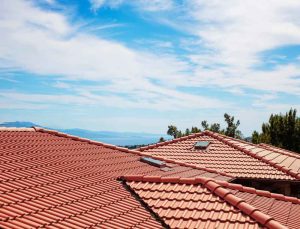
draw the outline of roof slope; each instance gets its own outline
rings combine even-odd
[[[286,150],[276,147],[266,144],[259,144],[259,147],[273,152],[273,154],[267,154],[266,152],[265,157],[269,157],[271,161],[276,162],[284,167],[291,170],[296,173],[300,173],[300,154]]]
[[[229,224],[233,228],[259,228],[263,227],[274,228],[285,228],[285,225],[292,229],[297,229],[300,225],[299,213],[300,211],[300,201],[299,199],[272,193],[225,182],[219,182],[205,178],[191,178],[187,179],[177,178],[167,178],[140,176],[125,176],[123,178],[128,186],[168,225],[172,228],[228,228]]]
[[[165,142],[139,148],[139,151],[152,156],[157,156],[165,158],[184,162],[188,164],[211,169],[231,175],[237,178],[251,178],[262,179],[285,180],[300,180],[300,173],[298,172],[291,171],[289,167],[285,167],[276,161],[272,161],[266,154],[258,154],[263,151],[266,152],[267,150],[258,146],[242,141],[237,140],[226,136],[208,131],[203,132]],[[211,143],[206,150],[195,149],[194,144],[199,141],[208,141]],[[275,153],[279,157],[279,153]],[[291,159],[287,159],[288,162]]]
[[[272,164],[290,174],[298,176],[298,179],[300,179],[300,154],[263,143],[259,144],[254,144],[237,139],[232,138],[228,137],[225,137],[227,142],[233,146],[235,147],[242,148],[250,152],[254,155],[257,156],[263,160],[270,164]]]
[[[154,175],[165,177],[173,176],[190,177],[206,176],[227,181],[230,177],[189,166],[184,166],[184,163],[177,164],[173,161],[168,161],[169,169],[165,170],[147,164],[140,161],[141,153],[118,147],[67,135],[59,132],[40,129],[25,128],[19,129],[1,129],[0,134],[0,227],[9,228],[31,228],[40,226],[50,228],[79,228],[86,227],[117,228],[124,227],[157,228],[162,226],[152,216],[124,187],[116,178],[125,174]]]

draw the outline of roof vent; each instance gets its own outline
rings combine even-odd
[[[144,162],[157,167],[161,168],[166,166],[166,163],[163,161],[158,160],[148,157],[141,157],[140,161]]]
[[[201,149],[203,150],[207,149],[208,145],[209,147],[210,142],[206,141],[200,141],[196,142],[194,146],[196,150],[197,149]]]

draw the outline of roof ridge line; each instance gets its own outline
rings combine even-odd
[[[214,180],[209,178],[199,177],[201,178],[186,178],[172,177],[148,176],[136,175],[138,176],[132,175],[126,175],[121,177],[122,180],[128,181],[151,182],[173,183],[190,184],[201,184],[208,189],[214,194],[218,196],[225,201],[231,205],[237,208],[245,214],[254,219],[255,221],[268,228],[277,229],[283,229],[287,228],[277,221],[272,217],[262,212],[258,209],[247,203],[244,199],[237,197],[232,193]]]
[[[36,131],[35,128],[31,127],[0,127],[0,131],[13,131],[28,132],[34,132]]]
[[[140,152],[128,149],[128,148],[118,146],[101,142],[100,141],[96,141],[85,138],[80,137],[68,134],[54,130],[51,130],[43,128],[37,127],[32,127],[36,130],[34,131],[41,132],[51,134],[61,137],[70,138],[70,139],[88,143],[96,145],[105,147],[107,148],[116,149],[123,152],[132,153],[136,155],[140,155],[143,156]]]
[[[204,132],[198,132],[200,133],[195,133],[185,136],[166,141],[153,144],[147,145],[149,146],[140,147],[134,150],[139,151],[143,151],[149,149],[155,148],[156,147],[168,145],[174,143],[185,140],[193,138],[200,136],[202,136]]]
[[[300,204],[300,199],[293,197],[282,195],[283,194],[272,193],[268,191],[257,189],[250,187],[245,186],[238,184],[231,183],[226,181],[220,181],[213,178],[199,177],[192,178],[170,177],[153,176],[145,175],[124,175],[123,178],[127,180],[134,181],[154,182],[171,183],[193,184],[195,185],[198,184],[202,184],[203,180],[211,180],[225,188],[228,188],[257,195],[265,197],[272,198],[283,201],[287,202],[291,202],[296,204]]]
[[[289,150],[283,149],[280,148],[275,146],[264,143],[259,143],[258,146],[266,150],[268,150],[281,154],[288,156],[298,158],[296,159],[300,159],[300,156],[295,154],[298,154],[294,152]],[[287,151],[289,153],[284,152],[280,152],[279,150]],[[290,153],[294,155],[287,154]],[[274,148],[276,149],[273,149]]]
[[[206,131],[207,133],[211,133],[211,132],[220,136],[223,136],[225,138],[242,143],[250,145],[256,147],[261,147],[261,148],[266,150],[270,150],[274,152],[282,154],[300,159],[300,156],[298,155],[294,155],[292,156],[284,152],[280,152],[276,150],[269,148],[277,148],[278,150],[282,149],[280,150],[286,151],[292,154],[298,154],[294,152],[289,150],[283,149],[280,148],[272,145],[270,145],[266,143],[262,143],[256,144],[251,142],[247,142],[247,141],[235,138],[234,138],[218,133],[207,130]]]
[[[152,156],[146,153],[141,152],[136,150],[131,150],[127,148],[121,147],[92,140],[86,138],[82,138],[77,136],[71,135],[61,132],[55,130],[51,130],[39,127],[33,127],[33,128],[36,132],[40,132],[52,134],[62,137],[70,138],[74,140],[85,142],[96,145],[118,150],[122,152],[129,153],[140,156],[144,156],[159,160],[161,160],[167,163],[172,163],[181,166],[189,167],[190,168],[202,170],[207,172],[214,173],[220,175],[234,178],[233,176],[228,174],[224,172],[220,172],[216,170],[212,169],[199,167],[200,166],[191,165],[187,163],[170,159],[166,159],[163,157],[156,156]]]
[[[300,199],[299,199],[295,197],[286,196],[282,194],[274,193],[268,191],[257,189],[250,187],[244,186],[239,184],[229,183],[230,182],[216,180],[215,182],[223,186],[224,187],[236,190],[243,192],[251,193],[252,194],[256,194],[256,195],[265,197],[272,198],[283,201],[287,202],[291,202],[296,204],[300,204]]]
[[[278,165],[278,163],[274,163],[267,159],[254,153],[250,150],[244,148],[228,141],[229,137],[222,135],[209,131],[205,132],[210,136],[215,138],[230,146],[247,154],[248,155],[252,156],[252,157],[261,161],[275,168],[280,171],[285,173],[299,180],[300,178],[300,173],[296,173],[291,170],[292,169],[287,169],[286,167]],[[233,140],[235,140],[234,138]]]

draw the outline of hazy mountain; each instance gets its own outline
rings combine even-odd
[[[85,138],[103,142],[111,144],[124,146],[125,145],[129,146],[130,145],[136,145],[149,144],[158,142],[159,138],[163,137],[166,139],[171,138],[164,134],[155,134],[139,132],[124,132],[102,131],[93,131],[82,129],[56,129],[49,127],[44,128],[50,129],[59,130],[58,131]],[[0,124],[0,127],[24,127],[41,126],[37,124],[30,122],[23,122],[17,121],[15,122],[5,122]]]
[[[17,122],[5,122],[0,124],[0,127],[25,127],[40,126],[34,123],[30,122],[15,121]]]

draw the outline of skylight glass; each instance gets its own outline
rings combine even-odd
[[[143,157],[139,160],[141,161],[157,167],[165,167],[166,165],[167,164],[163,161],[158,160],[148,157]]]
[[[209,146],[210,142],[206,141],[199,141],[195,143],[195,148],[198,149],[205,149]]]

